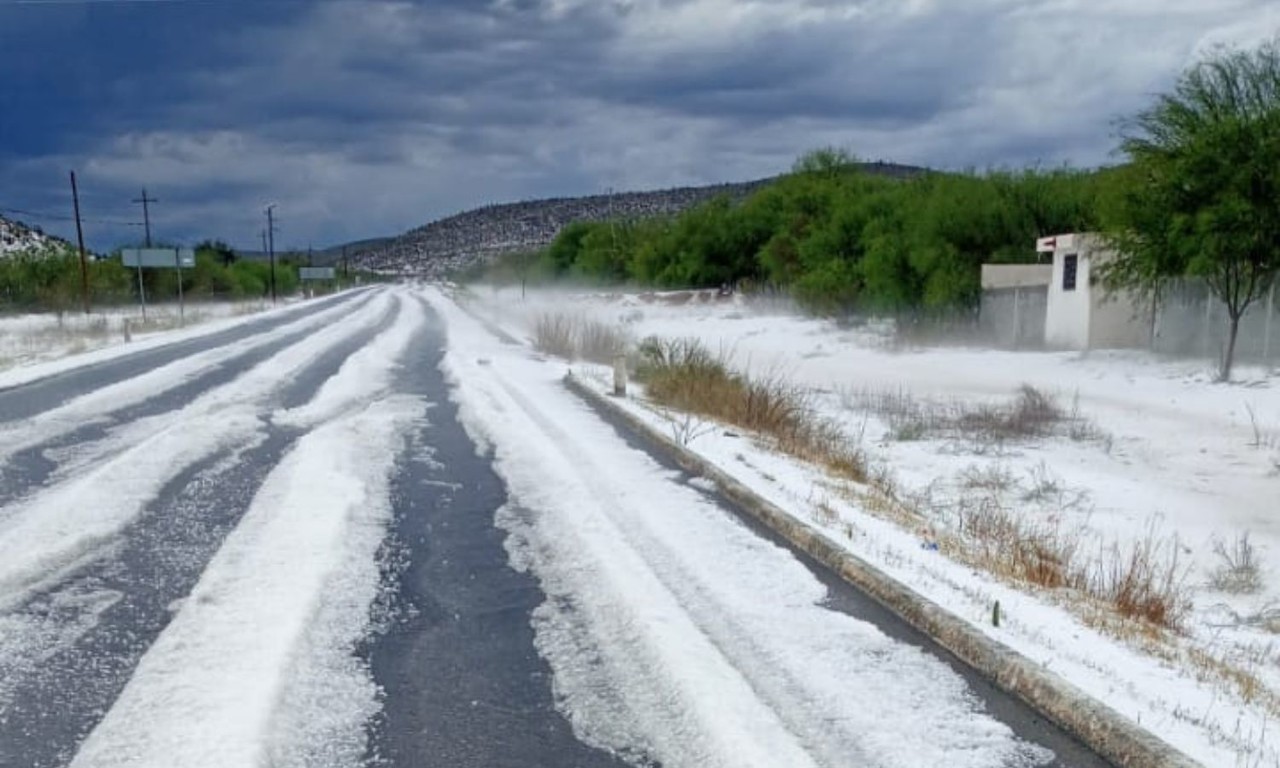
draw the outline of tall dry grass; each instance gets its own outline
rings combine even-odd
[[[583,360],[600,363],[611,363],[616,356],[626,354],[632,345],[631,338],[624,329],[581,315],[558,313],[542,313],[535,318],[532,330],[534,347],[540,351],[570,360]]]
[[[1116,617],[1134,620],[1150,628],[1181,630],[1191,609],[1189,570],[1180,560],[1178,541],[1151,526],[1143,537],[1123,545],[1113,540],[1102,544],[1096,534],[1090,534],[1082,522],[1072,525],[1065,521],[1085,503],[1079,494],[1066,492],[1047,494],[1037,490],[1048,470],[1044,467],[1025,482],[1001,468],[971,469],[960,474],[956,497],[938,495],[932,485],[915,494],[887,494],[877,488],[877,503],[866,506],[871,511],[898,519],[909,518],[930,529],[944,552],[956,560],[1014,582],[1058,591],[1071,602],[1083,602],[1091,611],[1102,605]]]
[[[723,353],[715,354],[699,341],[692,339],[665,340],[650,336],[640,344],[636,358],[636,377],[644,383],[650,399],[663,406],[702,415],[749,430],[770,439],[779,450],[792,456],[823,466],[839,477],[860,482],[866,481],[866,463],[861,448],[854,446],[836,422],[822,416],[811,400],[811,394],[779,375],[753,376],[732,371]]]

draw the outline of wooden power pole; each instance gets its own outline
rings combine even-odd
[[[82,284],[82,298],[84,311],[86,315],[90,314],[90,299],[87,269],[87,258],[83,235],[75,171],[70,171],[70,178],[77,234]]]

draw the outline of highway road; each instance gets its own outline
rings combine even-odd
[[[721,500],[537,373],[528,351],[488,338],[430,289],[397,286],[342,294],[219,331],[0,391],[0,766],[16,768],[147,766],[875,766],[1102,766],[1096,756],[966,670],[895,618],[766,532],[743,521]]]

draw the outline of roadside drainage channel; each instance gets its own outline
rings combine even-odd
[[[913,591],[765,499],[705,459],[680,445],[571,372],[565,379],[566,387],[615,423],[636,433],[689,473],[711,480],[733,509],[759,523],[830,570],[856,590],[870,597],[997,687],[1022,702],[1105,759],[1124,768],[1203,768],[1196,762],[1035,662],[975,629],[970,624]]]

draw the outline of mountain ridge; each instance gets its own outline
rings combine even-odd
[[[739,201],[776,180],[777,176],[752,181],[571,197],[558,197],[488,205],[444,217],[389,238],[375,238],[347,244],[350,265],[375,271],[439,277],[509,254],[541,249],[550,243],[563,227],[571,222],[645,218],[676,214],[721,195]],[[881,162],[859,164],[863,172],[906,179],[929,171],[925,168]],[[324,250],[339,259],[344,246],[340,245]]]

